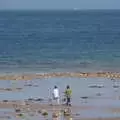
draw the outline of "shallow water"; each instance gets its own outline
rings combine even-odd
[[[92,110],[87,109],[89,110],[72,111],[80,113],[80,117],[114,117],[119,116],[120,118],[120,114],[108,113],[110,112],[103,111],[103,109],[110,107],[120,107],[120,103],[119,96],[120,92],[119,87],[117,88],[113,88],[113,85],[119,85],[119,81],[115,82],[107,78],[50,78],[48,79],[44,79],[38,80],[38,79],[30,81],[4,81],[6,80],[0,81],[0,88],[4,88],[11,87],[15,88],[19,87],[24,88],[20,91],[16,92],[7,91],[1,92],[0,96],[0,100],[6,100],[4,99],[13,100],[20,100],[27,99],[31,97],[36,98],[42,98],[46,100],[47,101],[50,97],[51,99],[51,92],[49,92],[53,89],[54,85],[57,85],[59,87],[60,91],[61,98],[62,100],[64,90],[67,84],[68,86],[68,83],[71,87],[73,92],[72,101],[72,105],[83,106],[92,106],[96,107]],[[91,85],[101,85],[105,86],[101,88],[92,88],[88,87]],[[79,97],[88,97],[88,99],[83,99]],[[24,86],[28,84],[32,84],[32,86]],[[34,86],[34,85],[38,85],[39,86]]]

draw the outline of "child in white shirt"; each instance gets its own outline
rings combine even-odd
[[[53,94],[52,92],[53,96],[53,100],[56,100],[57,104],[59,104],[59,96],[60,98],[59,94],[59,90],[57,86],[55,86],[53,90]]]

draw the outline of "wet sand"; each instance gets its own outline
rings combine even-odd
[[[66,108],[69,108],[67,107],[71,108],[71,109],[76,111],[77,110],[83,110],[87,109],[87,110],[96,108],[92,106],[75,106],[75,105],[70,107],[65,105],[52,105],[47,103],[47,104],[40,102],[42,103],[36,103],[28,101],[23,101],[17,100],[15,101],[9,101],[3,102],[5,101],[0,101],[0,108],[3,108],[1,109],[6,108],[12,108],[16,107],[23,108],[28,108],[29,107],[31,109],[40,109],[38,108],[49,110],[58,110]]]
[[[64,105],[55,105],[51,106],[48,101],[48,98],[46,98],[48,92],[47,89],[48,88],[54,85],[53,84],[57,83],[61,89],[64,89],[64,83],[72,85],[74,94],[75,95],[73,99],[74,104],[70,108],[72,111],[72,120],[120,120],[120,118],[115,118],[120,116],[120,108],[118,107],[119,103],[119,91],[115,91],[120,89],[119,88],[119,83],[117,83],[117,87],[116,88],[116,83],[114,88],[114,80],[112,81],[109,80],[116,78],[120,78],[120,73],[70,73],[66,72],[68,73],[48,73],[44,74],[40,73],[32,74],[19,74],[7,75],[9,74],[4,75],[0,75],[0,77],[2,85],[0,89],[0,92],[3,94],[0,100],[0,110],[3,111],[9,109],[13,110],[12,111],[5,112],[8,114],[14,117],[15,117],[17,113],[16,114],[15,108],[20,109],[22,114],[27,114],[31,112],[35,115],[36,110],[41,110],[39,111],[45,110],[51,114],[51,112],[58,112],[67,108],[69,108]],[[41,101],[32,101],[28,99],[32,97],[32,98],[36,99],[37,96],[40,96],[45,100]],[[0,119],[4,118],[5,120],[5,113],[4,115],[1,111]],[[79,95],[76,99],[76,93],[79,93]],[[10,81],[8,80],[19,80],[17,81]],[[79,115],[74,115],[78,112]],[[116,116],[113,115],[117,113],[118,115]],[[25,80],[32,80],[30,81],[23,81]],[[79,92],[75,92],[78,91],[77,87],[78,89],[79,87]],[[81,90],[85,89],[85,91],[84,92]],[[66,79],[67,76],[70,79]],[[9,97],[5,97],[9,95],[11,96]],[[100,115],[103,118],[99,118]],[[6,115],[6,120],[8,119]],[[110,78],[111,79],[106,79],[106,78]],[[21,95],[20,99],[19,95]],[[40,118],[41,120],[44,118]],[[44,80],[39,80],[42,79]],[[95,104],[98,103],[100,104]],[[110,107],[108,106],[111,105]]]
[[[73,120],[120,120],[120,118],[73,118]],[[68,120],[69,120],[69,119],[68,118]]]
[[[96,77],[97,77],[112,78],[110,79],[115,78],[120,78],[120,73],[106,72],[98,72],[94,73],[90,72],[92,73],[88,72],[89,73],[85,72],[86,73],[80,72],[62,72],[64,73],[60,72],[56,72],[54,73],[41,73],[31,74],[33,73],[27,74],[10,74],[12,75],[7,74],[7,73],[3,75],[1,73],[0,78],[0,80],[29,80],[36,79],[47,78],[62,77],[80,77],[78,78],[82,77],[87,78],[93,77],[91,78]]]
[[[120,108],[115,108],[111,107],[113,108],[108,108],[107,111],[113,113],[119,113],[120,115]]]
[[[1,118],[5,118],[8,119],[10,115],[11,116],[16,117],[18,114],[18,117],[20,117],[19,114],[22,114],[32,112],[33,116],[35,115],[36,111],[41,111],[40,115],[42,112],[43,111],[47,111],[48,113],[50,112],[54,113],[58,113],[59,111],[64,110],[68,108],[72,109],[71,110],[71,111],[86,110],[94,110],[92,111],[96,110],[96,108],[91,106],[87,107],[89,106],[75,106],[67,107],[64,105],[54,105],[52,106],[48,104],[44,104],[36,103],[29,102],[29,105],[26,101],[24,105],[23,104],[22,102],[24,101],[14,101],[2,102],[1,100],[0,105],[0,109],[14,109],[14,111],[10,112],[11,111],[7,112],[6,113],[5,111],[6,115],[3,114],[1,117]],[[75,112],[69,116],[68,117],[67,115],[65,120],[71,120],[70,118],[72,118],[72,120],[116,120],[120,120],[120,118],[114,118],[116,117],[110,118],[104,118],[102,117],[94,118],[94,115],[93,118],[83,118],[79,115],[75,114]],[[109,112],[115,112],[115,114],[117,110],[120,114],[120,108],[103,108],[103,110],[105,110]],[[60,119],[54,119],[54,118],[51,120],[62,120]],[[17,110],[19,111],[16,111]]]

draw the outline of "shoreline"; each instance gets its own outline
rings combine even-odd
[[[71,77],[86,78],[95,78],[100,77],[105,78],[109,78],[113,79],[116,78],[120,79],[120,72],[55,72],[43,73],[39,72],[41,73],[13,73],[9,74],[5,73],[4,74],[0,74],[0,80],[26,80],[41,79],[48,78],[63,77]]]

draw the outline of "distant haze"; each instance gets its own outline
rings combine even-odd
[[[73,8],[80,9],[120,9],[120,0],[0,0],[0,9],[6,10],[7,9],[32,9],[30,10],[35,9],[75,9]]]

